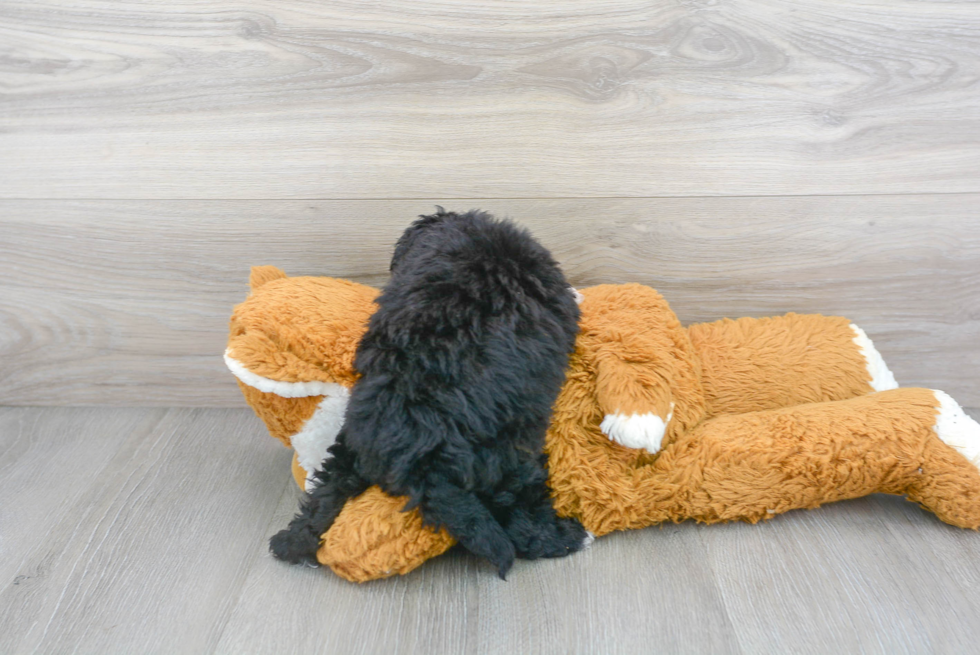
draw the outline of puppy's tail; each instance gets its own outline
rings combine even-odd
[[[516,555],[515,547],[503,528],[487,508],[474,493],[463,489],[438,474],[430,474],[427,478],[427,484],[421,508],[426,523],[442,526],[468,550],[478,556],[488,559],[496,568],[501,579],[506,579],[506,575],[512,566]]]

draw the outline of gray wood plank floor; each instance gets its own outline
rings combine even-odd
[[[976,652],[980,637],[980,534],[951,528],[899,497],[877,496],[784,515],[764,524],[676,525],[608,535],[580,554],[558,561],[519,562],[504,583],[484,563],[456,550],[403,577],[356,586],[323,571],[282,565],[267,555],[265,540],[292,515],[298,495],[288,476],[289,452],[272,440],[248,409],[0,408],[0,653],[396,653],[941,653]]]

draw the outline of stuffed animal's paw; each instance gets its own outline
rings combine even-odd
[[[672,410],[665,420],[653,413],[625,415],[619,413],[606,415],[600,426],[601,431],[614,441],[629,448],[643,449],[652,454],[659,452],[668,425],[672,417]],[[671,411],[675,404],[671,403]]]
[[[408,499],[389,496],[375,485],[356,498],[349,500],[331,527],[323,537],[323,544],[317,553],[319,562],[330,567],[338,575],[350,581],[360,582],[407,573],[431,558],[443,553],[456,542],[445,530],[436,531],[423,525],[421,514],[417,508],[407,512],[402,512]]]
[[[976,467],[980,469],[980,424],[966,413],[957,401],[944,392],[935,389],[934,394],[938,402],[938,414],[934,429],[941,440],[955,449]]]

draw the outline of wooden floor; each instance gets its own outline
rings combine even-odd
[[[948,526],[898,497],[877,496],[784,515],[764,524],[674,525],[608,535],[583,552],[562,560],[517,563],[505,583],[484,563],[458,550],[429,562],[407,576],[356,586],[325,570],[286,566],[268,556],[265,540],[293,514],[298,495],[288,473],[289,453],[270,437],[248,409],[2,408],[0,412],[0,550],[0,653],[396,653],[952,653],[976,652],[980,637],[980,535]]]
[[[0,605],[0,653],[380,653],[966,653],[980,650],[980,535],[950,528],[900,498],[874,497],[783,516],[764,525],[674,525],[606,536],[587,551],[561,561],[518,563],[506,583],[465,553],[453,552],[402,578],[355,587],[323,571],[285,567],[267,556],[266,541],[297,505],[288,458],[249,411],[221,359],[231,307],[245,297],[249,266],[274,263],[292,274],[332,275],[380,285],[394,241],[412,218],[440,203],[450,209],[481,207],[524,223],[550,248],[575,286],[641,281],[662,291],[684,323],[794,311],[846,315],[867,330],[903,385],[944,389],[964,405],[980,407],[980,15],[975,0],[585,0],[454,2],[443,0],[0,0]]]

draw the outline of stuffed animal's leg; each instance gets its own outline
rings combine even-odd
[[[356,473],[353,453],[340,441],[329,448],[330,455],[325,459],[322,468],[313,475],[314,487],[302,502],[300,511],[292,520],[287,528],[274,535],[270,541],[270,550],[276,558],[292,563],[303,563],[314,566],[318,565],[317,554],[323,534],[328,530],[343,508],[347,500],[361,494],[370,485]]]
[[[744,413],[815,402],[842,400],[894,388],[898,386],[877,350],[864,332],[845,318],[816,315],[789,315],[767,318],[743,318],[689,326],[688,333],[701,361],[703,387],[709,416]]]
[[[593,428],[575,426],[550,447],[557,511],[578,517],[586,528],[597,535],[669,521],[692,519],[709,523],[734,520],[757,521],[790,510],[881,492],[905,494],[953,525],[972,528],[980,527],[980,425],[962,413],[950,398],[928,389],[903,388],[842,400],[714,418],[681,435],[648,464],[637,465],[636,455],[623,449],[597,446],[603,437]],[[565,460],[579,462],[588,459],[590,476],[577,473]]]
[[[952,525],[975,529],[980,526],[980,426],[943,392],[909,388],[881,392],[843,401],[813,404],[711,420],[693,432],[687,444],[678,443],[678,456],[701,483],[682,494],[688,506],[680,512],[707,522],[735,519],[759,520],[785,511],[878,492],[904,494]],[[697,463],[686,458],[685,446],[710,457]],[[671,473],[683,474],[684,464]]]
[[[977,529],[980,525],[980,425],[965,413],[956,401],[941,391],[934,391],[938,402],[938,414],[934,428],[937,439],[928,440],[922,456],[922,462],[917,475],[904,491],[910,499],[933,512],[943,521],[961,527]]]
[[[323,538],[323,544],[317,554],[318,560],[347,580],[359,582],[407,573],[431,558],[440,555],[456,542],[446,529],[436,530],[425,527],[419,507],[404,512],[409,499],[386,494],[375,485],[346,503],[340,514]],[[557,517],[553,508],[549,490],[544,483],[546,472],[542,465],[537,465],[538,476],[526,475],[540,483],[515,490],[517,509],[509,515],[504,527],[506,534],[515,546],[515,555],[524,558],[563,556],[582,548],[591,539],[577,520]]]
[[[360,582],[408,573],[429,559],[443,553],[456,543],[446,530],[434,530],[424,526],[420,508],[404,511],[409,498],[386,495],[378,486],[373,486],[359,496],[348,501],[335,521],[323,538],[323,544],[317,554],[318,560],[343,578],[353,582]]]

